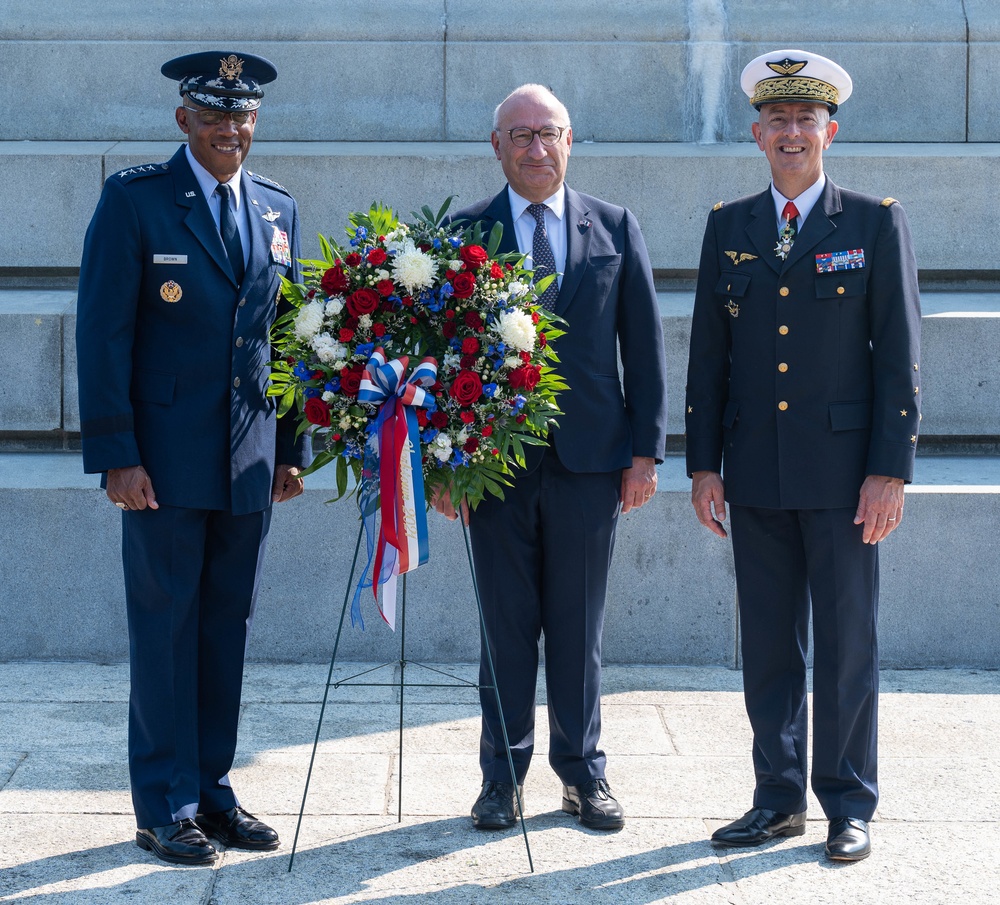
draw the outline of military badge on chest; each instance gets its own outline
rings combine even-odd
[[[292,262],[290,255],[290,248],[287,233],[273,226],[273,234],[270,248],[272,260],[278,265],[287,266],[291,266]]]
[[[160,294],[162,299],[169,303],[177,303],[181,298],[183,293],[179,284],[171,279],[160,286]]]

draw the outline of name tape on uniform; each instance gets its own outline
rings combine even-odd
[[[188,256],[185,254],[153,254],[153,264],[182,264],[186,265],[188,262]]]

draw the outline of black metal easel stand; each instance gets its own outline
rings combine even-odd
[[[400,655],[398,660],[375,666],[336,682],[332,680],[333,672],[351,592],[364,529],[363,522],[360,526],[331,659],[292,848],[288,870],[292,870],[323,722],[331,688],[349,685],[361,687],[399,687],[399,765],[398,822],[402,820],[402,789],[403,777],[402,764],[404,713],[404,687],[447,687],[480,689],[492,687],[495,694],[502,732],[530,871],[534,872],[521,798],[516,779],[511,751],[490,647],[487,640],[485,620],[476,578],[467,526],[459,519],[462,528],[479,617],[482,647],[485,652],[492,686],[482,686],[424,664],[407,661],[405,656],[406,592],[406,573],[403,577],[399,625],[400,633]],[[446,683],[407,683],[405,679],[407,666],[417,667],[443,676],[453,681]],[[357,681],[378,671],[399,664],[399,680],[392,682],[367,682]]]

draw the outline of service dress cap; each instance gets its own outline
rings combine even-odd
[[[161,68],[161,74],[180,82],[179,91],[182,96],[187,95],[202,106],[223,111],[251,111],[259,108],[263,95],[261,85],[273,81],[277,76],[276,67],[265,58],[251,54],[240,54],[223,51],[206,51],[181,56],[166,62]]]
[[[741,88],[758,111],[763,104],[789,102],[826,104],[832,114],[852,94],[853,84],[850,76],[842,67],[828,58],[804,50],[785,49],[768,52],[757,57],[743,69],[740,81]]]

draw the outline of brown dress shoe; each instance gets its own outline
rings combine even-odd
[[[152,853],[165,862],[184,865],[199,865],[213,863],[217,857],[217,851],[194,821],[188,818],[165,826],[138,829],[136,833],[136,844],[141,848]]]
[[[806,813],[786,814],[764,808],[754,807],[740,818],[714,832],[710,840],[714,845],[728,847],[750,847],[759,845],[779,837],[804,835],[805,829]]]
[[[277,832],[267,825],[240,807],[235,807],[228,810],[207,814],[197,814],[196,821],[206,835],[218,840],[228,847],[248,850],[267,851],[276,849],[280,843]]]

